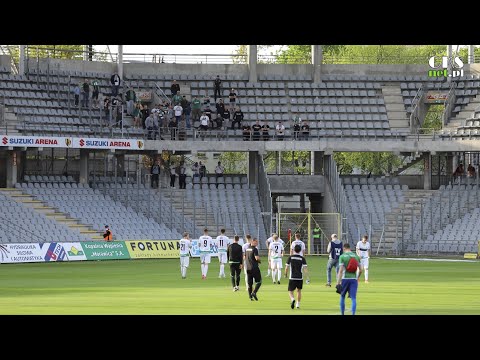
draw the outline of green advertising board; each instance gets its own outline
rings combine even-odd
[[[83,242],[82,245],[87,260],[102,260],[125,259],[130,259],[129,253],[124,241],[115,241],[113,242]]]

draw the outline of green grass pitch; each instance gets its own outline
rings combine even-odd
[[[226,269],[227,279],[218,279],[219,266],[217,258],[212,259],[206,280],[201,279],[199,259],[191,259],[186,280],[181,279],[178,259],[99,261],[16,264],[2,264],[0,274],[0,314],[261,314],[272,315],[301,314],[306,315],[315,314],[334,315],[339,314],[339,296],[334,287],[326,288],[326,256],[318,257],[307,257],[311,278],[311,285],[304,285],[301,309],[291,309],[287,288],[288,280],[282,277],[280,285],[272,284],[271,278],[266,278],[266,260],[261,265],[263,284],[258,293],[259,301],[250,301],[245,290],[243,271],[239,291],[232,292],[228,265]],[[479,262],[443,262],[392,260],[373,258],[370,262],[370,283],[365,285],[362,274],[357,297],[357,315],[422,314],[480,314],[480,273]],[[350,309],[351,301],[347,298],[345,308]]]

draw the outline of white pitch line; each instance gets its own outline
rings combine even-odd
[[[455,259],[441,259],[421,258],[383,258],[381,259],[394,260],[406,260],[411,261],[409,260],[416,261],[427,261],[446,262],[479,262],[475,260]]]

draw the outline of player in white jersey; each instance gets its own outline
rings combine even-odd
[[[278,238],[278,240],[284,248],[284,246],[285,244],[283,240],[279,238],[277,234],[276,233],[272,233],[270,237],[266,240],[266,246],[267,250],[269,249],[270,245],[273,241],[273,238],[276,234]],[[267,277],[270,276],[271,270],[271,264],[269,260],[268,264]]]
[[[206,279],[208,270],[208,265],[210,262],[210,258],[212,239],[208,234],[208,229],[204,228],[204,235],[200,236],[198,240],[198,244],[200,252],[201,269],[202,275],[202,279]]]
[[[370,244],[368,241],[368,237],[369,236],[365,235],[361,238],[363,239],[357,243],[356,248],[356,252],[359,257],[360,257],[361,261],[361,265],[363,266],[365,275],[365,283],[368,283],[368,276],[369,258],[371,253],[371,249]]]
[[[248,290],[248,275],[246,269],[246,249],[248,249],[250,247],[252,238],[250,234],[247,234],[246,237],[246,241],[242,247],[243,259],[243,265],[245,277],[245,281],[247,292]]]
[[[186,232],[183,235],[183,240],[182,238],[179,242],[180,250],[180,259],[181,273],[182,279],[185,279],[188,266],[189,266],[190,253],[191,243],[189,239],[189,234],[190,233]]]
[[[291,244],[290,255],[294,255],[295,254],[294,249],[295,245],[297,245],[297,244],[301,246],[301,250],[299,254],[302,256],[305,256],[305,248],[306,250],[305,243],[301,240],[300,239],[300,235],[299,233],[295,233],[295,239]]]
[[[219,278],[225,278],[225,274],[224,269],[225,265],[227,262],[227,250],[228,246],[231,242],[229,238],[225,235],[225,229],[221,229],[221,235],[217,236],[215,243],[217,247],[218,251],[218,258],[220,263],[220,267]]]
[[[274,284],[276,283],[280,284],[281,273],[282,265],[282,258],[284,254],[284,248],[282,244],[278,240],[278,236],[275,234],[273,237],[273,241],[270,245],[268,249],[268,253],[269,263],[271,263],[272,275],[272,279]]]

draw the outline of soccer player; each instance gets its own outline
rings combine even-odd
[[[268,258],[272,272],[272,279],[274,284],[276,283],[280,284],[281,273],[282,265],[282,258],[284,254],[284,249],[282,244],[278,240],[278,235],[275,234],[273,237],[273,241],[270,245],[268,249],[268,254],[269,254]],[[278,273],[278,278],[277,275]],[[276,279],[277,276],[277,280]]]
[[[268,250],[270,247],[270,245],[273,241],[273,236],[277,235],[274,233],[272,233],[270,237],[266,240],[265,245],[266,243],[266,249]],[[270,261],[268,261],[267,268],[267,277],[269,277],[271,272],[271,266]]]
[[[248,278],[246,270],[246,251],[251,245],[251,241],[252,239],[250,234],[247,234],[246,237],[246,241],[242,247],[243,258],[244,264],[245,281],[247,292],[248,290]]]
[[[218,251],[218,257],[220,265],[219,279],[220,278],[225,278],[225,271],[224,269],[227,262],[227,248],[231,241],[230,240],[226,235],[225,237],[225,232],[226,230],[222,228],[221,231],[221,235],[217,236],[215,243],[217,247]]]
[[[331,234],[331,240],[327,247],[327,253],[329,254],[329,258],[327,264],[327,281],[326,286],[331,287],[331,270],[335,265],[336,271],[336,276],[338,281],[339,262],[339,258],[343,253],[343,246],[342,242],[338,239],[337,234]]]
[[[186,232],[183,235],[183,239],[181,239],[179,243],[180,247],[180,259],[181,273],[182,279],[186,279],[186,274],[189,263],[191,243],[189,239],[189,234],[190,233]]]
[[[294,253],[294,248],[296,245],[300,245],[301,247],[300,255],[304,257],[305,247],[306,249],[305,244],[301,239],[300,241],[300,233],[296,232],[295,235],[295,239],[291,244],[290,255],[293,255]]]
[[[228,246],[227,253],[227,258],[230,265],[231,279],[234,292],[239,290],[240,274],[242,268],[243,254],[242,245],[238,244],[239,240],[239,236],[235,234],[234,238],[234,242]]]
[[[245,250],[246,258],[246,269],[248,280],[248,291],[250,300],[258,301],[257,293],[261,285],[262,281],[260,269],[258,264],[261,262],[258,250],[257,248],[258,244],[258,239],[254,237],[251,241],[250,246]],[[255,287],[252,292],[253,284],[254,279],[255,281]]]
[[[365,283],[369,283],[368,278],[369,258],[371,253],[371,249],[370,244],[368,241],[368,235],[363,235],[362,240],[357,243],[356,248],[356,252],[359,257],[360,257],[361,261],[361,265],[362,265],[364,269],[365,279]]]
[[[309,278],[307,265],[306,260],[303,256],[300,255],[301,249],[301,245],[297,244],[294,248],[294,255],[290,255],[287,261],[285,269],[285,276],[287,277],[288,268],[290,269],[289,274],[289,279],[288,290],[291,302],[291,309],[294,309],[295,305],[295,301],[294,292],[297,288],[297,297],[296,308],[299,309],[302,296],[301,291],[303,287],[303,274],[307,275],[307,285],[310,281]]]
[[[345,296],[347,292],[352,301],[352,305],[351,309],[352,315],[355,315],[357,302],[356,301],[356,297],[358,285],[358,278],[362,272],[362,267],[359,256],[351,251],[350,246],[347,242],[343,246],[343,254],[340,256],[339,261],[340,265],[337,282],[337,292],[339,291],[338,287],[341,280],[340,299],[340,304],[341,314],[344,315],[345,307]],[[352,269],[349,266],[351,258],[355,258],[358,264],[358,268]]]
[[[206,227],[204,230],[204,235],[200,236],[198,240],[199,247],[200,253],[201,269],[202,275],[202,279],[206,279],[208,270],[208,265],[210,262],[210,258],[212,238],[208,235],[208,230]]]

